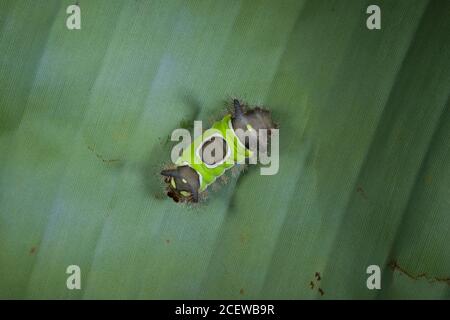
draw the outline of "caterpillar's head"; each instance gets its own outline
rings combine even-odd
[[[200,187],[199,178],[197,172],[188,166],[180,166],[175,169],[170,169],[161,171],[161,175],[165,176],[165,181],[167,184],[167,195],[172,198],[176,202],[198,202],[198,191]]]

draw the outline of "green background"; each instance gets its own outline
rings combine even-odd
[[[450,71],[450,1],[395,0],[385,1],[182,1],[145,1],[81,0],[81,30],[66,29],[66,7],[74,1],[40,0],[1,0],[0,13],[0,298],[114,299],[203,298],[263,299],[406,298],[450,298],[450,248],[450,124],[449,111]],[[166,141],[172,130],[195,119],[209,121],[224,110],[224,101],[233,96],[270,108],[280,125],[280,170],[276,176],[261,176],[256,168],[210,193],[207,202],[195,207],[180,206],[164,196],[158,171],[170,161],[171,144]],[[81,266],[82,290],[67,290],[65,269],[72,264]],[[366,268],[374,263],[382,268],[382,290],[368,290]],[[382,30],[369,31],[366,26],[368,4],[380,5]],[[388,265],[395,260],[400,267],[394,270]],[[321,281],[314,280],[316,271],[321,274]]]

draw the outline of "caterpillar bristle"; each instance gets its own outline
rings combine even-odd
[[[229,177],[225,174],[220,177],[220,182],[223,184],[227,184],[229,181]]]
[[[219,191],[220,189],[220,184],[216,182],[211,185],[212,190],[215,192]]]
[[[235,167],[231,168],[231,174],[233,178],[237,178],[240,174],[242,170],[241,165],[237,166],[233,166]]]
[[[206,191],[201,192],[199,195],[199,203],[201,202],[205,202],[207,200],[208,196],[208,191],[204,190]]]

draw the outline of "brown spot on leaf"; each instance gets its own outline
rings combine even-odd
[[[242,287],[240,290],[240,294],[243,295],[244,295],[244,290]]]
[[[249,239],[248,235],[244,233],[241,233],[240,236],[240,242],[243,244],[247,243]]]
[[[415,275],[404,268],[400,266],[396,260],[392,260],[388,265],[392,270],[394,272],[397,270],[399,273],[404,275],[411,279],[416,281],[417,280],[424,279],[428,281],[430,283],[439,282],[446,283],[449,287],[450,285],[450,277],[432,277],[430,276],[426,273],[425,272]]]
[[[318,281],[322,280],[321,279],[320,273],[319,272],[315,272],[315,277],[317,280]]]
[[[166,244],[170,244],[170,239],[167,239],[165,240]]]
[[[37,248],[34,246],[30,249],[29,254],[32,255],[36,252]]]
[[[320,274],[319,272],[315,272],[314,277],[314,279],[310,281],[309,285],[311,290],[313,290],[316,286],[317,284],[317,290],[320,294],[322,297],[324,294],[324,292],[322,288],[318,287],[321,280],[322,279]]]
[[[368,198],[366,194],[364,189],[360,186],[358,186],[356,191],[365,199],[367,199]]]

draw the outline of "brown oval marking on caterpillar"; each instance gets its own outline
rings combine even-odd
[[[228,145],[224,139],[216,136],[214,136],[202,144],[201,149],[201,158],[203,162],[209,165],[213,165],[219,162],[224,160],[224,158],[227,153],[228,149]],[[211,152],[207,152],[209,148],[213,148]],[[220,150],[218,149],[222,148],[221,152],[216,152],[216,150]]]

